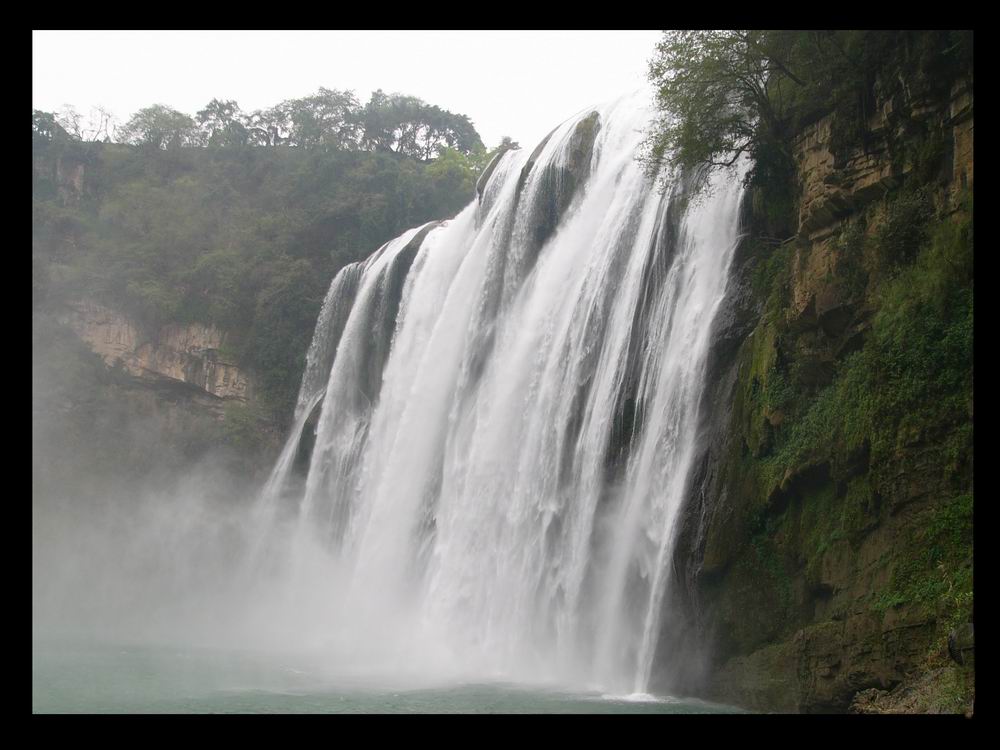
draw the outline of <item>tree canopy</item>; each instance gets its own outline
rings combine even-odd
[[[197,124],[206,145],[220,147],[235,147],[247,145],[249,138],[249,132],[237,102],[233,100],[224,101],[214,98],[205,108],[197,113],[196,118]]]
[[[196,145],[199,141],[197,128],[194,120],[189,116],[165,105],[157,104],[140,110],[122,127],[118,134],[121,141],[130,144],[147,146],[159,149],[171,149],[186,145]]]
[[[114,127],[109,114],[100,109],[100,124],[92,131],[104,136],[106,140],[163,150],[181,147],[233,148],[254,147],[278,147],[391,153],[427,162],[439,157],[448,149],[478,160],[487,151],[469,116],[450,112],[413,96],[376,90],[363,106],[353,91],[322,88],[307,97],[288,99],[268,108],[245,113],[235,100],[213,99],[193,117],[160,103],[139,110],[111,137]],[[89,140],[80,115],[69,107],[58,113],[37,113],[33,115],[33,130],[40,138],[51,139],[53,135],[78,140]]]
[[[876,85],[888,90],[901,85],[891,73],[894,65],[908,60],[911,67],[925,72],[928,81],[950,81],[947,71],[971,66],[972,32],[939,31],[935,32],[826,30],[806,31],[768,30],[698,30],[665,32],[649,65],[649,77],[655,86],[660,115],[647,140],[645,157],[652,172],[663,166],[683,170],[725,168],[734,165],[741,155],[748,154],[756,164],[748,176],[750,182],[788,171],[791,163],[791,138],[803,124],[836,111],[839,129],[858,131],[867,127]]]
[[[57,121],[56,116],[52,113],[45,112],[38,110],[33,110],[32,117],[32,135],[33,143],[46,143],[58,138],[67,138],[68,135],[65,130]]]
[[[215,98],[192,117],[159,103],[141,110],[115,132],[117,143],[85,139],[99,129],[81,124],[75,112],[53,113],[32,110],[33,186],[32,285],[34,306],[51,306],[70,299],[94,298],[126,313],[151,333],[166,323],[213,322],[229,332],[233,355],[257,373],[268,402],[283,416],[288,413],[320,303],[332,276],[345,264],[360,259],[408,227],[454,215],[475,195],[475,179],[489,157],[469,118],[427,104],[416,98],[377,91],[363,107],[352,92],[321,88],[314,96],[286,100],[271,108],[246,114],[235,100]]]

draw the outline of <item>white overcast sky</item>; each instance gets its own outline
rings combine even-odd
[[[33,31],[33,108],[54,112],[71,103],[85,118],[95,104],[110,110],[122,124],[138,109],[158,102],[193,115],[213,98],[235,99],[248,112],[316,92],[319,87],[354,90],[363,103],[376,88],[413,95],[451,111],[469,115],[488,147],[495,146],[505,134],[530,148],[559,123],[581,109],[645,86],[647,62],[661,33],[657,31],[533,31],[524,32],[440,31],[295,31],[273,32],[237,31]]]

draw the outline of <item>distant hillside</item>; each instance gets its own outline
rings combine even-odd
[[[330,116],[333,93],[325,89],[313,97],[285,102],[266,112],[243,116],[233,102],[214,101],[194,119],[160,106],[143,110],[116,134],[121,143],[84,140],[71,119],[51,113],[33,112],[32,287],[35,369],[55,388],[45,357],[83,357],[57,378],[65,407],[56,421],[64,423],[83,394],[96,390],[115,401],[100,383],[102,369],[119,361],[119,383],[161,387],[172,382],[196,386],[191,393],[213,408],[192,410],[209,420],[203,441],[185,449],[188,459],[207,445],[228,442],[248,456],[268,434],[280,433],[291,411],[315,321],[329,281],[343,265],[361,259],[410,226],[453,216],[474,196],[475,178],[488,155],[469,120],[408,97],[376,93],[365,108],[349,98],[337,117]],[[103,363],[68,345],[70,329],[104,356]],[[59,399],[43,387],[34,399],[43,412]],[[92,429],[93,416],[86,408],[78,418],[84,436]],[[116,440],[123,430],[108,428],[99,439]],[[228,385],[229,376],[241,379],[238,399]],[[207,376],[219,379],[214,388],[204,389]],[[185,427],[185,444],[198,431]]]

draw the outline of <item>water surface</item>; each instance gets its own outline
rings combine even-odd
[[[658,696],[611,696],[595,691],[513,684],[501,681],[416,686],[400,680],[394,685],[376,677],[357,674],[335,678],[310,670],[309,660],[302,656],[289,657],[233,651],[155,646],[64,643],[34,644],[32,663],[32,705],[34,713],[465,713],[551,713],[555,714],[614,713],[647,714],[729,713],[741,710],[695,699]]]

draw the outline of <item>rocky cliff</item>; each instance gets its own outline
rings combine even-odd
[[[266,407],[252,374],[228,358],[226,334],[216,327],[200,324],[164,326],[155,331],[145,330],[125,314],[89,299],[53,304],[33,315],[32,336],[33,488],[40,497],[87,493],[100,497],[112,493],[142,492],[152,486],[169,484],[190,473],[195,465],[239,481],[241,494],[266,473],[280,444],[282,429]]]
[[[745,206],[748,235],[739,252],[726,308],[720,316],[705,405],[705,452],[679,536],[673,606],[688,613],[683,623],[668,617],[663,663],[706,696],[761,710],[803,712],[844,711],[970,711],[974,694],[971,634],[972,598],[972,265],[973,91],[967,79],[951,80],[943,91],[916,77],[878,91],[863,141],[843,137],[836,113],[802,129],[795,140],[797,229],[787,240],[768,238],[761,215],[765,196],[752,195]],[[960,659],[947,649],[958,633],[966,634]]]
[[[252,395],[252,380],[248,373],[224,357],[225,334],[215,326],[200,324],[164,326],[152,335],[144,334],[136,324],[123,314],[92,301],[86,300],[69,303],[60,317],[60,322],[66,324],[110,367],[120,367],[133,376],[162,384],[173,384],[199,390],[217,400],[217,415],[222,416],[222,401],[231,399],[245,404]]]

